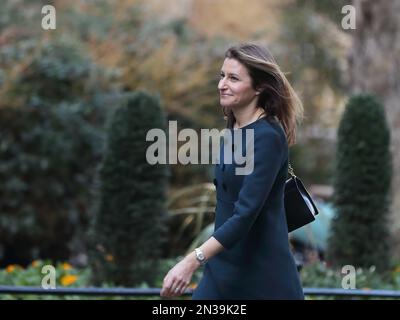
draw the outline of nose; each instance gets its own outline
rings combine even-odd
[[[218,89],[221,90],[225,88],[226,90],[226,87],[225,78],[221,78],[219,81],[218,85]]]

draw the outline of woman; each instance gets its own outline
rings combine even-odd
[[[180,296],[186,289],[194,272],[199,266],[204,265],[203,277],[193,294],[193,299],[304,299],[303,293],[296,266],[289,248],[288,233],[284,209],[284,189],[288,168],[288,146],[295,143],[295,135],[296,123],[302,118],[303,110],[302,104],[283,73],[268,50],[255,44],[244,44],[227,49],[218,86],[220,94],[220,102],[227,120],[227,127],[233,131],[239,129],[254,129],[254,168],[249,175],[235,175],[236,164],[226,164],[222,160],[215,168],[217,199],[215,227],[212,237],[177,264],[169,271],[164,280],[161,296],[168,297]],[[247,130],[238,130],[242,134]]]

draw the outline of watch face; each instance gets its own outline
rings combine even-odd
[[[205,260],[205,256],[204,255],[200,250],[196,250],[196,256],[199,261],[203,261]]]

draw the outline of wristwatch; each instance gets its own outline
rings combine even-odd
[[[196,248],[195,251],[197,261],[201,264],[199,265],[204,265],[206,263],[206,259],[201,249],[200,248]]]

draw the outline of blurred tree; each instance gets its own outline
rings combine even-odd
[[[336,132],[340,114],[342,113],[346,91],[343,74],[346,68],[346,52],[349,44],[348,37],[341,29],[339,17],[341,10],[341,1],[309,1],[296,0],[286,2],[283,7],[280,23],[281,27],[277,37],[271,48],[284,72],[288,71],[288,78],[294,85],[302,100],[305,110],[305,119],[299,130],[299,144],[290,149],[293,165],[298,174],[303,176],[306,182],[327,184],[332,182],[333,167],[330,160],[334,155]]]
[[[165,131],[165,119],[158,100],[143,92],[138,92],[128,96],[125,105],[116,111],[109,125],[106,154],[99,170],[99,191],[98,208],[95,213],[92,230],[90,234],[91,252],[90,262],[94,270],[94,282],[100,284],[105,282],[128,286],[137,286],[144,282],[151,285],[157,272],[157,259],[161,257],[161,247],[164,240],[166,224],[166,194],[168,167],[160,164],[150,165],[146,157],[146,149],[153,143],[146,140],[146,133],[153,128],[159,128]]]
[[[304,8],[305,7],[311,10],[327,17],[332,21],[340,22],[343,16],[341,12],[342,7],[350,3],[346,0],[337,0],[333,1],[329,0],[294,0],[297,5]]]
[[[388,211],[390,200],[390,186],[392,170],[391,154],[389,149],[390,141],[390,132],[386,121],[384,108],[373,96],[359,95],[350,98],[338,130],[338,146],[336,158],[336,166],[334,186],[334,202],[337,209],[337,214],[332,222],[332,232],[329,240],[328,261],[334,265],[340,267],[350,264],[357,268],[375,266],[380,270],[386,270],[389,266],[389,248]]]
[[[395,0],[381,1],[366,0],[362,1],[353,1],[356,11],[356,30],[349,30],[353,38],[352,47],[348,55],[349,59],[350,85],[354,93],[369,92],[381,98],[385,108],[391,132],[392,142],[391,146],[394,160],[394,167],[393,186],[400,186],[400,110],[399,106],[400,96],[400,84],[399,80],[400,66],[400,2]],[[391,229],[394,248],[393,254],[400,259],[400,193],[393,187],[393,201],[391,207]]]
[[[258,34],[262,34],[262,38],[268,43],[277,35],[280,16],[282,8],[289,1],[285,0],[252,0],[251,2],[244,0],[221,0],[217,1],[209,0],[188,0],[187,9],[192,27],[209,39],[220,37],[227,39],[231,42],[247,41]]]

